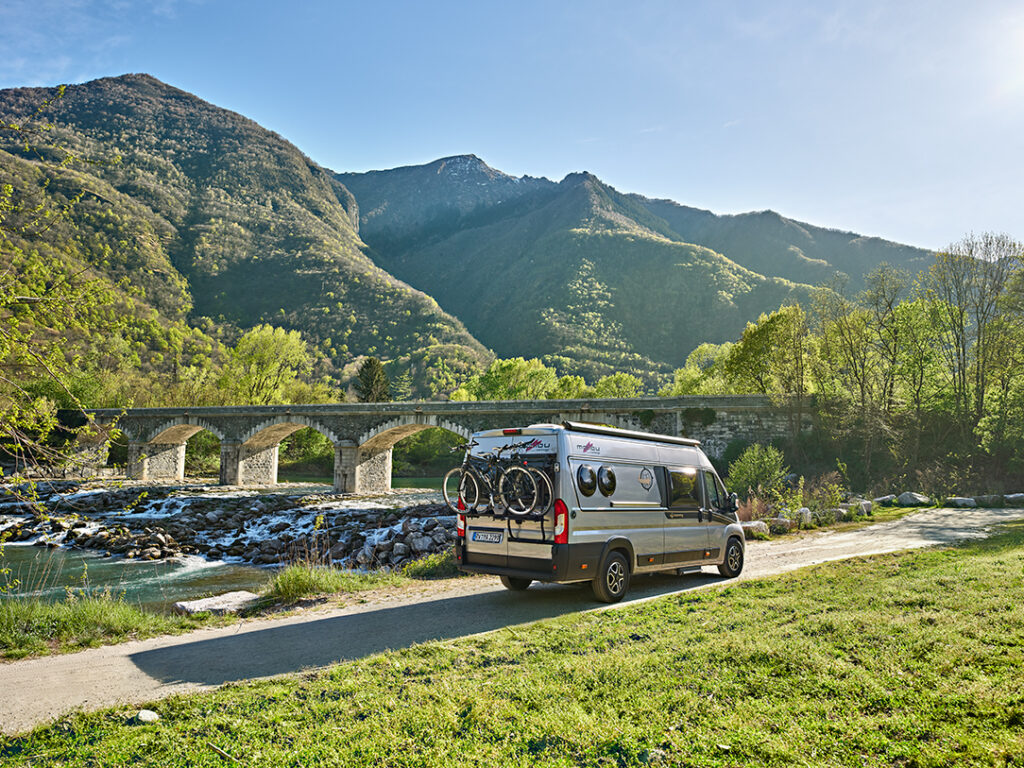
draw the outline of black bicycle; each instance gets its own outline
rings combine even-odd
[[[467,453],[462,465],[447,472],[442,483],[442,491],[446,504],[456,513],[474,513],[485,502],[484,512],[491,512],[497,515],[507,513],[518,516],[528,515],[535,508],[539,495],[537,481],[534,474],[525,467],[501,460],[502,453],[516,446],[511,444],[497,448],[490,452],[475,456],[468,451],[478,443],[474,442],[455,450],[466,449]]]

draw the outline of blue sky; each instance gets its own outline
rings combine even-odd
[[[972,231],[1000,231],[1024,240],[1024,2],[970,2],[714,2],[656,1],[378,2],[178,0],[0,0],[0,87],[78,82],[130,72],[145,72],[276,130],[320,164],[339,171],[376,169],[427,162],[445,155],[474,153],[502,171],[558,179],[572,171],[589,170],[616,188],[726,213],[769,208],[805,221],[938,249]]]

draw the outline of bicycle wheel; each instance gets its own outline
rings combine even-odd
[[[529,514],[534,508],[538,500],[538,489],[537,482],[529,471],[521,467],[513,465],[502,472],[498,484],[498,502],[507,509],[508,513],[517,516],[523,516]]]
[[[550,510],[554,500],[554,491],[552,482],[546,472],[537,468],[528,468],[537,483],[538,491],[537,501],[532,510],[534,514],[545,515]]]
[[[456,513],[470,512],[474,510],[479,501],[479,487],[472,471],[465,470],[461,467],[456,467],[449,471],[444,477],[442,484],[442,492],[446,505]],[[462,508],[458,505],[461,500]]]

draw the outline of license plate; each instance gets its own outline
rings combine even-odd
[[[472,541],[476,542],[491,543],[501,543],[503,534],[499,532],[473,532],[472,537]]]

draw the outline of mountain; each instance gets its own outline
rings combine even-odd
[[[335,175],[359,200],[361,233],[379,265],[438,299],[443,308],[462,319],[471,332],[500,356],[525,355],[542,357],[565,373],[579,373],[589,379],[618,370],[629,370],[647,378],[682,364],[690,351],[703,341],[721,342],[736,338],[747,322],[789,300],[807,300],[814,287],[843,272],[858,286],[866,273],[883,261],[916,270],[928,255],[926,251],[795,222],[772,212],[723,217],[668,201],[623,194],[588,173],[571,174],[558,183],[529,177],[514,178],[491,168],[473,154],[443,159],[421,166]]]
[[[64,146],[85,160],[56,175],[56,183],[35,193],[57,206],[84,190],[83,198],[70,208],[68,219],[30,244],[59,255],[73,269],[81,265],[111,284],[122,280],[138,301],[158,311],[162,324],[185,321],[192,326],[224,326],[240,330],[265,322],[303,331],[336,372],[357,355],[430,357],[433,348],[470,366],[489,359],[490,353],[429,296],[394,278],[371,260],[357,232],[357,203],[345,186],[283,138],[240,115],[218,107],[146,75],[127,75],[71,86],[41,115],[52,122],[48,144]],[[0,184],[12,182],[23,196],[41,183],[40,158],[21,146],[16,135],[5,132],[0,143]],[[36,111],[56,95],[55,89],[13,89],[0,91],[0,115],[11,123],[37,120]]]

